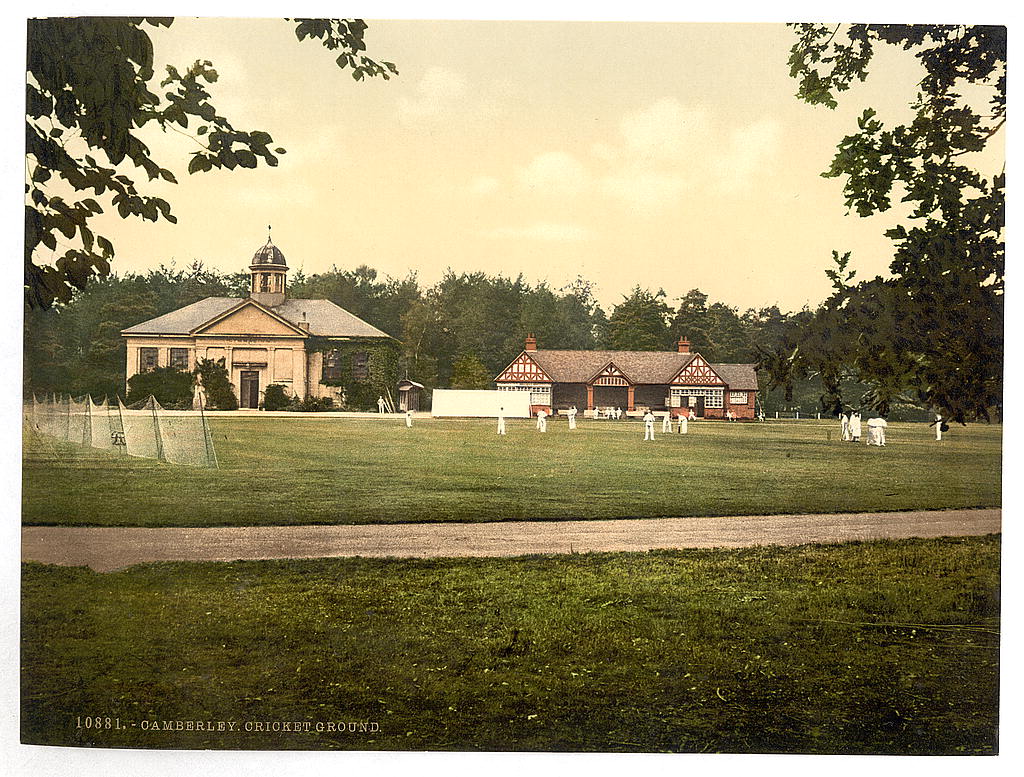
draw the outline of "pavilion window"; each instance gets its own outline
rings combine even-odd
[[[748,394],[744,391],[730,391],[730,404],[735,404],[746,405],[748,402]]]
[[[367,380],[369,376],[368,355],[365,351],[360,351],[353,354],[352,361],[352,376],[355,381],[363,381]]]
[[[324,353],[323,358],[323,380],[340,380],[342,376],[341,371],[341,359],[338,351],[332,350]]]
[[[552,391],[550,384],[507,383],[507,384],[497,384],[498,391],[528,391],[531,395],[531,404],[536,405],[551,405]]]
[[[139,348],[139,372],[145,372],[153,370],[158,367],[158,348]]]
[[[670,391],[671,395],[683,397],[682,406],[689,406],[685,398],[688,397],[703,397],[705,408],[722,408],[724,405],[724,389],[718,388],[687,387],[672,387]]]
[[[183,370],[188,370],[189,364],[189,349],[185,348],[171,348],[169,352],[170,362],[170,366],[176,369]]]

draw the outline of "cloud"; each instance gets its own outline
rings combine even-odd
[[[485,196],[494,192],[500,187],[500,181],[496,178],[489,176],[481,176],[476,178],[468,184],[467,189],[470,194],[478,196]]]
[[[545,222],[537,222],[530,225],[514,227],[500,227],[486,234],[491,237],[502,238],[525,239],[550,242],[579,242],[591,239],[592,233],[585,228],[572,224]]]
[[[621,201],[638,212],[651,213],[659,213],[678,201],[687,187],[687,181],[680,173],[648,169],[636,166],[619,169],[602,178],[601,191],[605,194]]]
[[[767,169],[780,146],[782,131],[781,123],[772,118],[764,118],[733,130],[726,145],[713,156],[710,165],[711,170],[718,182],[718,186],[722,191],[733,192],[746,188],[752,183],[752,179]]]
[[[398,101],[398,113],[401,120],[415,120],[439,115],[445,112],[452,104],[465,96],[467,89],[466,79],[460,73],[438,66],[431,66],[417,84],[415,96],[399,96]]]
[[[518,171],[517,178],[522,186],[534,192],[559,196],[577,195],[589,187],[591,183],[591,176],[585,165],[567,152],[553,151],[539,154],[525,167]]]
[[[708,134],[708,118],[706,109],[699,106],[686,107],[675,97],[666,97],[625,116],[620,123],[620,130],[627,151],[636,157],[654,160],[675,160],[685,155],[692,146],[704,143]]]

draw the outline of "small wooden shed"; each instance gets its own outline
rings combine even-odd
[[[420,410],[420,399],[424,386],[414,381],[405,379],[398,382],[399,406],[399,411],[404,412],[408,411],[417,412]]]

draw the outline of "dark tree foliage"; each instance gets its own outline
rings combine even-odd
[[[487,389],[491,386],[492,375],[478,357],[471,355],[466,355],[461,357],[454,363],[451,384],[452,389],[474,389],[478,390]]]
[[[47,308],[56,300],[68,302],[74,289],[83,289],[91,278],[107,276],[114,253],[112,242],[89,227],[92,218],[112,206],[120,216],[175,222],[169,202],[147,194],[137,186],[137,178],[177,183],[174,174],[155,160],[137,132],[154,121],[162,130],[189,131],[198,145],[187,167],[190,174],[218,169],[255,168],[260,160],[274,167],[284,149],[274,148],[268,132],[238,129],[216,110],[207,87],[219,78],[211,62],[201,60],[184,69],[169,65],[158,83],[149,28],[172,26],[169,18],[79,17],[29,20],[27,41],[26,144],[29,176],[25,212],[25,298],[29,306]],[[296,19],[297,39],[313,38],[332,51],[338,51],[337,66],[350,69],[356,81],[372,75],[387,78],[397,71],[392,63],[378,63],[363,55],[365,23],[360,20]]]
[[[160,367],[155,369],[133,375],[128,381],[128,392],[125,402],[131,404],[145,400],[152,395],[164,408],[181,408],[190,407],[193,394],[193,377],[190,373],[171,367]]]
[[[196,381],[200,382],[205,392],[206,402],[206,408],[213,410],[235,410],[239,407],[225,364],[225,360],[222,358],[217,360],[207,359],[200,359],[193,374]]]
[[[671,335],[669,327],[669,317],[672,311],[664,301],[665,295],[663,289],[655,293],[637,286],[613,310],[609,323],[609,337],[610,347],[615,350],[650,351],[664,350],[671,347]]]
[[[356,342],[309,344],[316,350],[339,350],[343,375],[348,374],[352,353],[363,350],[369,354],[369,378],[355,381],[344,378],[335,384],[345,387],[347,406],[374,408],[378,396],[395,389],[395,380],[408,377],[427,386],[486,386],[523,349],[526,335],[533,332],[541,348],[586,350],[611,346],[611,324],[594,298],[592,284],[581,278],[557,292],[544,285],[480,273],[448,274],[437,285],[422,290],[414,277],[398,280],[379,276],[374,269],[365,266],[295,278],[288,292],[296,297],[327,297],[397,338],[393,348],[379,348]],[[207,296],[246,296],[247,283],[239,290],[239,273],[223,274],[205,269],[201,260],[184,269],[164,266],[143,274],[100,278],[74,294],[70,303],[58,303],[48,310],[26,310],[24,395],[58,393],[91,394],[95,397],[123,395],[125,383],[124,329]],[[635,288],[631,303],[614,315],[617,346],[632,348],[647,344],[656,349],[674,349],[678,336],[689,336],[695,349],[713,361],[751,362],[760,351],[784,345],[793,350],[796,332],[805,330],[810,313],[784,314],[776,307],[739,312],[694,289],[681,299],[675,312],[661,295]],[[777,403],[765,395],[765,407],[807,406],[810,377],[798,374],[788,398]],[[226,390],[220,401],[229,403]]]
[[[795,352],[776,351],[761,364],[780,379],[788,368],[819,372],[825,389],[823,408],[834,411],[843,403],[838,387],[843,377],[854,376],[871,387],[861,401],[884,414],[895,402],[913,400],[940,409],[944,416],[959,421],[990,418],[991,411],[1002,412],[1004,254],[1004,173],[986,177],[970,166],[970,154],[981,151],[1004,124],[1006,105],[1006,31],[1005,27],[936,25],[840,25],[798,24],[790,61],[791,75],[800,81],[798,96],[810,103],[836,107],[836,94],[867,78],[874,49],[880,45],[900,46],[917,58],[924,70],[910,123],[887,128],[870,107],[864,110],[855,133],[844,137],[825,176],[843,178],[846,207],[865,217],[889,209],[896,192],[912,208],[909,221],[886,232],[895,245],[890,277],[854,283],[843,256],[829,273],[837,289],[815,317]],[[977,109],[977,94],[987,94],[986,109]]]
[[[263,409],[269,411],[275,411],[285,409],[292,403],[291,398],[287,395],[283,386],[279,384],[269,384],[264,391],[263,404]]]

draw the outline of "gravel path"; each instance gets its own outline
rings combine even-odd
[[[224,561],[250,559],[311,558],[355,556],[386,557],[501,556],[598,551],[644,551],[657,548],[699,548],[830,543],[867,539],[983,535],[1001,532],[1001,509],[978,509],[879,513],[565,521],[269,527],[186,528],[29,527],[22,528],[22,560],[73,566],[86,565],[101,573],[140,563],[158,561]]]

